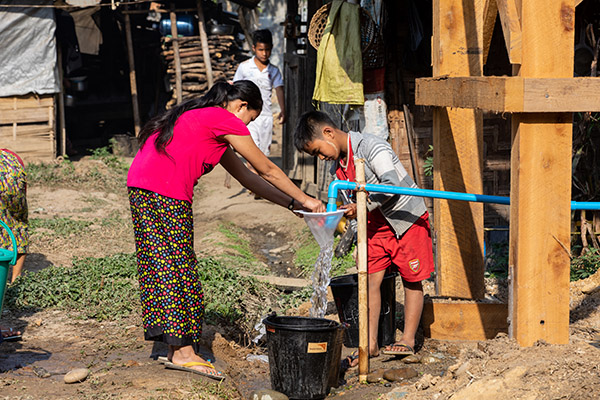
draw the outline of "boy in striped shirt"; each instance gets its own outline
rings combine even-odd
[[[371,357],[379,356],[378,335],[378,324],[381,306],[380,287],[387,270],[399,272],[402,278],[405,298],[403,335],[400,340],[382,350],[383,354],[396,355],[414,354],[415,338],[423,307],[423,294],[422,281],[429,278],[434,270],[430,229],[427,210],[423,199],[419,197],[382,193],[372,193],[368,195],[367,208],[368,267],[369,337],[369,352]],[[389,144],[377,136],[351,131],[347,133],[339,129],[325,113],[311,110],[300,117],[294,136],[296,148],[321,159],[336,161],[335,172],[337,179],[356,181],[354,158],[365,159],[365,176],[367,184],[379,184],[409,187],[416,187]],[[343,206],[347,218],[356,218],[356,203],[352,202]],[[350,367],[358,363],[357,355],[350,357]]]

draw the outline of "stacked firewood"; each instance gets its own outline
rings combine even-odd
[[[178,37],[179,47],[179,55],[181,64],[182,100],[202,95],[208,88],[208,84],[200,36]],[[215,81],[222,78],[232,80],[239,63],[251,56],[243,50],[232,35],[210,35],[208,39],[209,50],[213,75]],[[162,54],[167,64],[167,71],[173,92],[172,97],[167,104],[167,109],[176,104],[177,95],[176,90],[176,76],[175,57],[173,47],[173,38],[165,37],[162,44]]]

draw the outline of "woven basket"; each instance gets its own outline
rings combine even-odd
[[[384,66],[384,53],[383,39],[375,23],[367,11],[360,7],[361,41],[361,47],[363,63],[363,69],[369,69],[380,68]],[[328,3],[317,10],[313,16],[309,27],[308,36],[309,41],[313,48],[318,49],[326,26],[330,8],[332,3]]]

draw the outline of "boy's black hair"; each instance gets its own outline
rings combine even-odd
[[[310,111],[304,113],[299,119],[294,134],[294,143],[296,148],[300,151],[304,151],[306,145],[316,139],[320,138],[321,132],[320,128],[324,126],[329,126],[337,129],[336,125],[326,113],[315,111]]]
[[[267,29],[262,29],[254,32],[252,36],[253,41],[253,45],[255,46],[259,43],[262,43],[273,46],[273,41],[271,32]]]

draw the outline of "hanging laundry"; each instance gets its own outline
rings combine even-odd
[[[360,105],[364,103],[360,29],[359,4],[352,4],[339,0],[334,0],[330,9],[326,26],[317,53],[317,61],[315,87],[313,94],[313,100],[335,104],[343,104]]]

